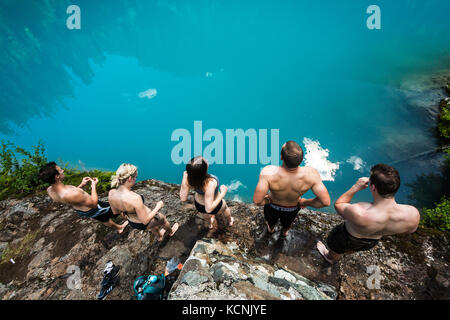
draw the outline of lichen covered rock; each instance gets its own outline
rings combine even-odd
[[[169,299],[219,299],[223,297],[227,299],[261,299],[282,300],[305,299],[324,300],[335,299],[337,295],[336,289],[326,284],[309,280],[294,272],[275,266],[256,258],[250,258],[244,253],[239,250],[235,243],[224,243],[211,239],[202,239],[197,242],[185,263],[182,271],[177,281],[174,285],[169,295]]]
[[[175,256],[185,265],[170,294],[170,299],[449,299],[450,259],[448,234],[420,228],[414,234],[384,237],[373,250],[346,256],[340,262],[331,266],[322,258],[315,247],[318,240],[325,240],[329,231],[343,220],[337,215],[302,209],[285,240],[279,238],[279,226],[274,235],[266,234],[262,208],[241,202],[227,201],[235,220],[233,227],[226,227],[226,221],[219,214],[218,223],[212,230],[208,230],[208,223],[193,207],[191,194],[188,205],[183,205],[178,198],[180,186],[149,179],[137,184],[132,190],[144,196],[146,205],[153,208],[160,199],[166,204],[161,210],[171,224],[178,222],[181,226],[174,236],[158,242],[151,233],[127,228],[122,235],[94,220],[81,218],[68,206],[54,203],[44,194],[30,196],[20,200],[0,200],[0,299],[97,299],[105,263],[110,260],[121,267],[120,282],[107,298],[128,300],[133,294],[133,282],[138,276],[162,273],[168,260]],[[73,275],[73,270],[79,270],[80,286],[75,288],[68,285]],[[368,285],[376,272],[379,288]],[[121,223],[123,218],[117,217],[116,222]],[[102,195],[100,200],[106,200],[106,195]]]

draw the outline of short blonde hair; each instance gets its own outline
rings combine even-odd
[[[112,188],[116,188],[121,185],[124,184],[129,177],[133,177],[137,176],[138,170],[137,172],[137,167],[131,164],[125,163],[123,163],[117,170],[115,175],[112,176],[111,181],[111,186]]]

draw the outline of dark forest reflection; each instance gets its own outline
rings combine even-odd
[[[179,7],[174,3],[159,1],[99,1],[81,0],[76,2],[82,9],[82,30],[70,30],[66,28],[66,8],[72,3],[68,1],[55,0],[51,1],[28,1],[22,4],[17,1],[0,1],[0,41],[3,52],[0,61],[0,132],[12,133],[8,122],[21,126],[32,116],[50,115],[58,105],[64,105],[63,99],[73,95],[72,79],[71,72],[88,85],[94,76],[91,64],[102,64],[105,60],[105,53],[136,57],[141,65],[165,71],[171,71],[182,75],[202,72],[207,64],[209,70],[214,70],[214,62],[210,61],[214,53],[209,50],[211,42],[215,40],[208,36],[208,27],[214,22],[207,19],[215,9],[215,2],[191,1]],[[195,51],[196,55],[188,52]]]
[[[359,80],[384,81],[390,77],[389,65],[377,67],[379,73],[376,77],[370,72],[374,58],[383,53],[379,47],[385,41],[394,43],[404,33],[427,49],[427,42],[434,43],[442,40],[442,29],[447,30],[445,19],[438,19],[443,11],[436,12],[434,1],[412,3],[400,1],[389,4],[392,13],[405,13],[407,18],[382,38],[370,38],[357,19],[345,19],[346,15],[353,17],[366,14],[364,6],[353,1],[333,2],[289,1],[281,5],[278,1],[248,1],[244,4],[237,0],[196,0],[178,1],[174,0],[134,1],[78,0],[76,4],[81,8],[82,30],[70,30],[66,28],[66,8],[73,3],[67,0],[31,1],[3,0],[0,4],[0,41],[3,51],[0,56],[0,132],[11,133],[11,124],[22,126],[32,116],[50,115],[59,106],[64,104],[64,99],[73,95],[72,73],[80,78],[84,84],[89,84],[94,76],[91,63],[102,64],[108,54],[136,58],[141,65],[183,76],[215,72],[224,69],[251,83],[259,92],[270,88],[270,83],[291,83],[300,76],[320,79],[333,74],[338,77],[351,74]],[[409,62],[395,62],[396,67],[409,69]],[[422,19],[425,15],[436,16],[430,29],[430,19]],[[341,61],[343,56],[351,62],[353,69]],[[272,76],[269,82],[264,80],[268,73]],[[302,57],[308,57],[308,61],[302,61]]]
[[[408,196],[410,202],[415,206],[419,208],[434,208],[436,204],[440,202],[442,197],[450,197],[450,164],[448,160],[441,168],[441,172],[418,175],[412,183],[407,184],[411,191],[411,192]]]

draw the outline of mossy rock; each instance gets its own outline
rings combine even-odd
[[[417,232],[424,235],[440,237],[445,237],[449,238],[450,236],[450,232],[443,231],[436,229],[428,228],[424,226],[419,226],[418,230]]]
[[[31,232],[26,235],[18,244],[14,246],[8,245],[8,246],[4,251],[2,255],[0,264],[6,263],[7,262],[11,259],[16,259],[20,257],[22,257],[28,254],[28,253],[31,249],[31,245],[39,234],[39,233],[38,229],[37,231]]]
[[[416,263],[423,263],[425,260],[425,256],[420,245],[415,244],[411,241],[412,239],[401,237],[403,238],[398,238],[394,241],[393,242],[397,250],[408,255],[411,259],[413,261]]]

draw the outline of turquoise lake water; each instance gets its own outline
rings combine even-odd
[[[450,68],[450,1],[168,1],[80,1],[76,3],[81,8],[81,30],[69,30],[66,25],[68,1],[3,1],[0,5],[0,109],[0,137],[23,147],[35,146],[40,138],[44,142],[48,159],[62,159],[80,167],[114,170],[123,162],[133,163],[139,167],[139,179],[153,178],[180,184],[184,165],[172,163],[171,152],[177,143],[170,139],[175,129],[185,128],[194,136],[194,121],[201,121],[203,130],[218,129],[224,137],[227,129],[253,129],[257,131],[279,129],[279,147],[288,139],[299,142],[307,154],[304,162],[320,170],[333,201],[360,177],[367,176],[372,165],[382,162],[394,165],[403,177],[397,200],[407,202],[411,190],[406,184],[415,182],[417,177],[437,170],[442,163],[442,155],[431,152],[438,146],[432,131],[441,90],[434,80]],[[219,176],[221,182],[230,186],[229,199],[251,200],[262,163],[249,164],[247,155],[245,164],[213,164],[209,171]],[[368,5],[378,4],[381,14],[381,29],[369,30],[366,24]],[[370,200],[370,193],[366,190],[357,195],[356,200]]]

